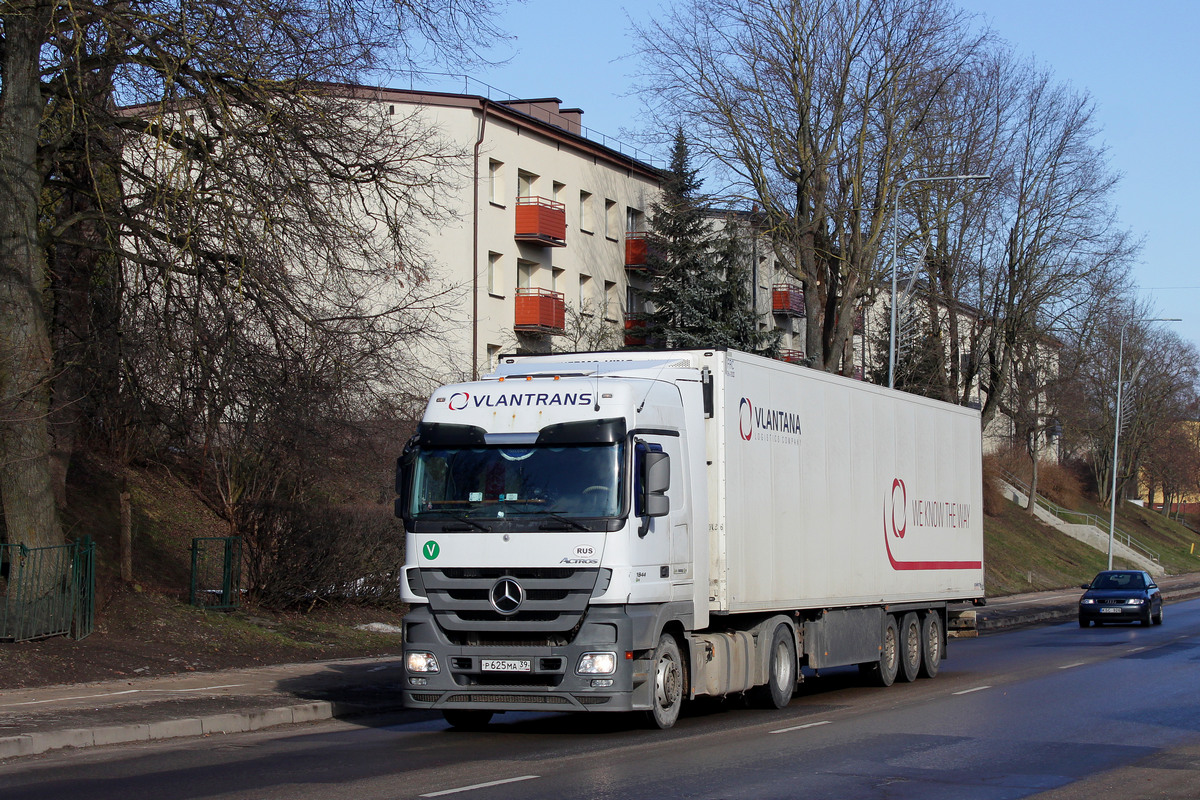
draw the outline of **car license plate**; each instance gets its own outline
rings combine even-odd
[[[501,659],[483,659],[481,663],[482,671],[515,672],[531,672],[531,660]]]
[[[1121,613],[1123,609],[1112,607],[1106,607],[1100,609],[1101,613]]]

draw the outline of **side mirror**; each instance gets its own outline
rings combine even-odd
[[[639,511],[643,519],[638,532],[639,538],[644,538],[648,532],[651,518],[664,516],[669,513],[670,503],[666,493],[670,487],[670,459],[667,453],[654,450],[646,450],[641,453],[640,466],[640,480]]]
[[[1081,584],[1080,588],[1086,590],[1091,589],[1090,584]]]

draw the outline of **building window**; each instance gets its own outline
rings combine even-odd
[[[532,197],[536,196],[536,187],[537,175],[523,170],[519,170],[518,174],[517,197]]]
[[[590,296],[592,291],[591,277],[587,275],[581,274],[579,280],[579,293],[578,300],[581,313],[590,315],[592,307],[593,298]]]
[[[552,182],[552,200],[559,203],[563,202],[565,190],[565,185],[559,182]]]
[[[631,207],[627,207],[626,212],[627,221],[626,222],[626,232],[643,232],[645,229],[645,215],[641,210]]]
[[[592,197],[591,193],[584,191],[580,191],[579,216],[579,227],[581,231],[590,233],[594,230],[593,226],[592,209]]]
[[[565,270],[561,268],[552,268],[551,279],[551,290],[560,293],[564,291],[563,283],[563,277]]]
[[[615,240],[617,233],[615,216],[617,212],[617,205],[616,201],[605,199],[604,233],[606,237]]]
[[[501,258],[501,254],[493,252],[488,253],[487,273],[486,277],[487,283],[487,290],[490,294],[497,295],[502,295],[502,287],[498,286],[502,273]]]
[[[498,365],[499,359],[501,352],[501,346],[499,345],[487,344],[487,365],[488,369],[495,369]]]
[[[533,288],[535,285],[535,277],[538,266],[536,262],[521,260],[517,260],[517,287],[524,289]]]
[[[617,292],[617,283],[610,281],[604,281],[604,319],[610,321],[615,321],[620,310],[620,304]]]
[[[488,190],[489,202],[500,205],[504,204],[505,192],[503,181],[503,163],[495,160],[490,160],[488,167]]]

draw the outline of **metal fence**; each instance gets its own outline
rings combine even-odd
[[[29,548],[20,544],[0,544],[0,641],[21,641],[63,635],[81,639],[90,634],[94,626],[95,596],[95,545],[89,536],[67,545],[36,548]]]
[[[241,585],[241,539],[237,537],[200,537],[192,539],[191,554],[191,577],[189,599],[191,605],[214,610],[225,610],[237,608],[240,604]]]

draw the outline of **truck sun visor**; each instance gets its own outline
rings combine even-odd
[[[418,427],[417,437],[419,446],[426,448],[465,447],[483,446],[485,442],[485,430],[477,426],[442,423],[431,423],[421,422]]]
[[[613,418],[578,421],[554,424],[542,428],[537,438],[537,444],[603,444],[624,441],[626,434],[626,426],[624,418]]]

